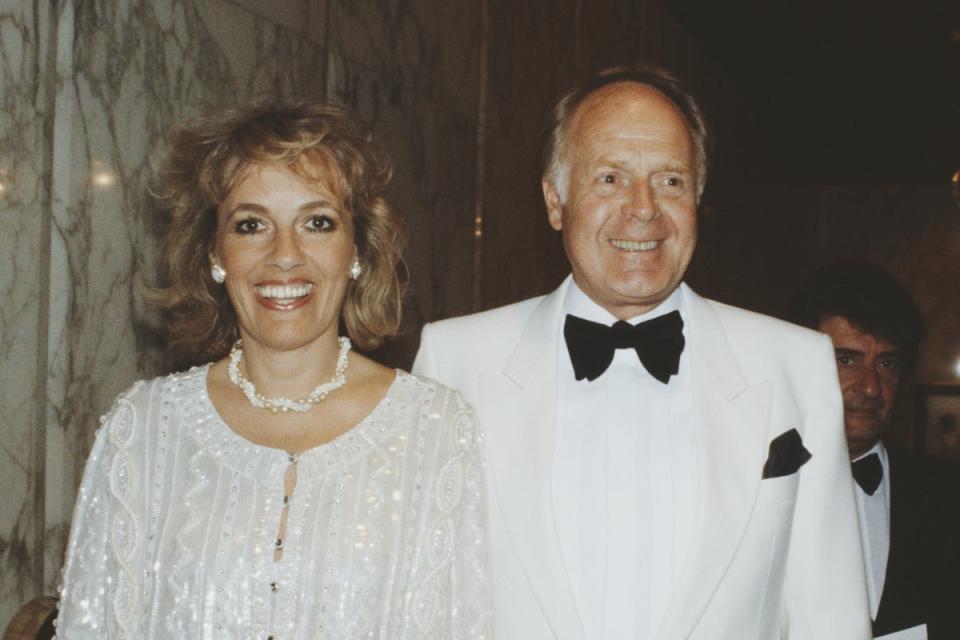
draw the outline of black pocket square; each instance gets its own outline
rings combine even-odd
[[[768,456],[763,468],[762,477],[764,479],[781,477],[793,474],[812,457],[810,453],[803,445],[801,437],[796,429],[790,429],[772,440],[769,445]]]

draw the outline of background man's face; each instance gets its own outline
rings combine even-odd
[[[819,330],[830,336],[834,346],[844,406],[845,430],[851,458],[857,457],[871,448],[880,438],[888,426],[891,410],[897,393],[901,375],[902,358],[900,350],[895,346],[870,334],[860,331],[845,318],[838,316],[829,316],[820,323]]]
[[[551,226],[561,232],[576,283],[589,297],[621,320],[636,316],[658,305],[679,285],[697,244],[695,150],[683,115],[668,99],[652,88],[634,83],[616,83],[597,90],[580,105],[569,124],[565,154],[569,173],[567,200],[563,202],[554,185],[546,180],[543,186]]]

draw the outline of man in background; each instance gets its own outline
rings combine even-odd
[[[900,281],[880,267],[869,263],[847,262],[830,265],[813,275],[794,301],[795,321],[828,334],[833,342],[844,405],[845,431],[853,470],[874,636],[911,631],[897,638],[929,638],[933,640],[955,640],[960,638],[960,601],[957,586],[960,581],[957,551],[960,546],[958,474],[951,466],[892,445],[883,438],[890,431],[892,411],[904,378],[913,370],[924,329],[918,309]]]

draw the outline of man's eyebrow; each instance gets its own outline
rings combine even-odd
[[[835,347],[835,353],[842,355],[864,355],[865,351],[844,347]]]
[[[626,170],[630,168],[630,163],[612,156],[602,156],[598,158],[596,165],[599,168],[611,168],[619,170]]]
[[[657,172],[669,172],[693,174],[693,169],[688,165],[674,161],[667,161],[654,170]]]
[[[659,173],[668,172],[693,175],[693,169],[689,166],[679,161],[671,160],[665,160],[665,161],[651,168],[651,173]],[[600,156],[594,165],[599,169],[610,168],[624,171],[632,169],[632,163],[628,160],[621,159],[614,156]]]

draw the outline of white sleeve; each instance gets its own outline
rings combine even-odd
[[[435,422],[429,428],[439,435],[436,448],[436,471],[428,485],[431,492],[429,515],[431,523],[425,543],[425,552],[419,554],[413,571],[414,585],[408,600],[410,607],[405,618],[410,621],[401,636],[405,638],[435,637],[462,640],[480,640],[492,636],[492,605],[486,518],[486,501],[483,454],[483,436],[473,409],[457,393],[440,386],[429,419]],[[438,615],[422,616],[422,612],[431,610],[422,603],[437,603],[441,605]]]
[[[788,637],[792,640],[865,640],[872,637],[858,519],[843,424],[843,410],[832,347],[825,336],[817,353],[817,379],[811,381],[812,392],[807,401],[808,410],[804,427],[804,444],[813,455],[803,472],[799,486],[787,567],[784,604],[787,610]]]
[[[84,471],[72,521],[60,595],[59,612],[56,622],[57,637],[71,640],[127,638],[140,638],[139,628],[143,551],[142,531],[144,522],[137,505],[142,504],[142,477],[130,452],[130,444],[138,427],[137,410],[125,393],[103,420]]]

